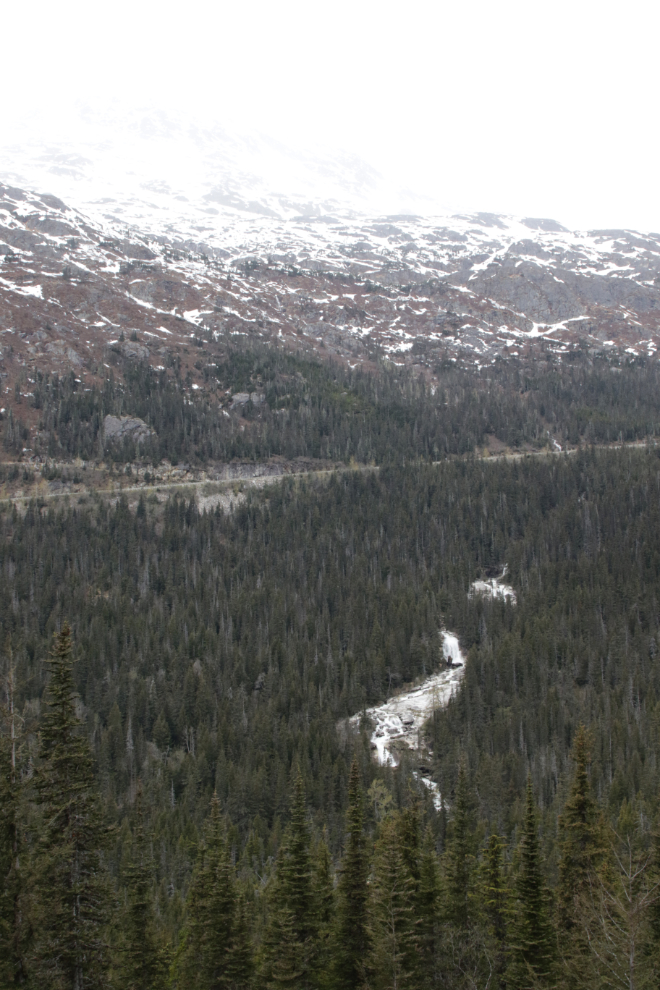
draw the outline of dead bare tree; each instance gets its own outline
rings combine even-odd
[[[601,990],[641,990],[657,984],[660,967],[653,953],[649,952],[649,910],[660,895],[660,884],[652,873],[652,853],[629,835],[623,839],[615,834],[612,849],[612,867],[602,875],[593,877],[583,903],[582,918],[584,942],[589,948],[592,965],[582,968],[580,982],[589,987],[597,987]]]

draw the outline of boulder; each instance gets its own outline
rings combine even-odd
[[[139,444],[156,434],[141,418],[125,416],[118,417],[107,415],[104,420],[104,442],[109,443],[120,443],[127,438]]]
[[[127,358],[131,358],[137,360],[147,360],[149,356],[149,351],[147,347],[135,341],[128,340],[121,343],[120,348],[122,354]]]
[[[255,405],[262,404],[265,400],[265,396],[262,394],[255,391],[251,393],[244,392],[238,393],[234,393],[232,396],[231,408],[241,405],[247,404],[250,400]]]

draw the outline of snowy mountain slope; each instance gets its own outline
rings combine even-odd
[[[428,377],[446,359],[482,364],[540,346],[561,354],[576,346],[655,356],[660,338],[660,235],[625,231],[571,232],[554,221],[481,214],[376,214],[368,209],[395,198],[380,177],[357,159],[304,156],[264,138],[239,137],[153,116],[125,120],[122,133],[92,119],[83,138],[26,139],[0,151],[0,178],[23,183],[0,188],[0,373],[5,394],[28,387],[31,372],[71,369],[88,380],[104,374],[104,353],[110,343],[160,366],[194,339],[200,344],[226,334],[287,342],[358,363],[384,352],[391,360],[414,364]],[[192,386],[203,387],[203,376],[190,359]]]

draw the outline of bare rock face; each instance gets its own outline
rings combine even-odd
[[[140,443],[157,434],[140,418],[124,416],[118,417],[107,415],[104,421],[104,439],[106,443],[121,443],[126,437],[136,443]]]
[[[233,393],[232,398],[231,407],[232,409],[238,406],[247,404],[250,400],[255,405],[259,405],[265,401],[265,396],[262,394],[255,391],[251,393]]]
[[[76,367],[82,365],[83,361],[79,354],[71,347],[61,340],[56,340],[46,344],[46,351],[57,359],[68,362],[71,366]]]
[[[141,344],[131,340],[123,342],[120,346],[120,349],[124,357],[131,358],[137,360],[147,360],[149,356],[149,352],[148,348]]]

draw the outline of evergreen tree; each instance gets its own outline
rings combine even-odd
[[[33,920],[35,933],[31,964],[31,979],[54,990],[82,990],[104,986],[106,946],[104,932],[109,902],[107,883],[101,857],[105,836],[95,785],[91,751],[82,733],[82,724],[76,712],[71,633],[65,622],[48,660],[51,674],[45,715],[42,722],[40,756],[36,784],[40,805],[39,833],[32,881],[34,900]]]
[[[332,863],[326,839],[325,834],[317,844],[314,857],[314,892],[318,923],[318,937],[317,968],[319,986],[329,985],[330,975],[332,944],[331,946],[332,931],[335,915],[335,896],[333,884]]]
[[[290,822],[284,837],[276,865],[276,872],[269,898],[269,920],[264,942],[263,974],[269,986],[286,986],[294,976],[300,988],[313,986],[317,964],[319,926],[311,858],[310,840],[302,776],[299,767],[296,772]]]
[[[498,984],[502,987],[506,986],[508,923],[511,911],[510,894],[503,868],[503,857],[506,841],[494,832],[489,838],[484,857],[480,888],[481,908],[492,945],[493,967]]]
[[[403,858],[416,893],[418,888],[420,879],[420,810],[416,795],[411,805],[403,809],[396,819],[400,845]]]
[[[422,919],[421,890],[421,866],[422,868],[420,807],[417,795],[412,795],[412,802],[395,817],[399,844],[408,888],[410,895],[412,926],[410,933],[406,931],[402,944],[403,948],[403,968],[417,984],[423,979],[422,962],[419,950],[419,924]],[[414,932],[414,937],[408,936]]]
[[[22,985],[27,980],[26,959],[27,924],[24,914],[24,882],[21,862],[24,852],[21,836],[21,801],[22,793],[17,756],[18,734],[14,695],[14,684],[15,672],[10,649],[6,708],[7,736],[0,733],[0,986]]]
[[[473,795],[470,786],[465,761],[461,760],[459,768],[449,840],[444,858],[446,893],[444,909],[446,919],[460,931],[467,931],[473,919],[472,900],[477,847],[476,818]]]
[[[442,927],[443,943],[440,960],[443,982],[459,988],[467,988],[485,979],[489,967],[483,928],[479,923],[479,907],[475,897],[476,889],[477,855],[479,840],[475,798],[469,781],[466,762],[463,758],[459,764],[456,788],[448,832],[448,839],[443,857],[443,876]]]
[[[589,942],[582,922],[583,916],[592,899],[593,886],[599,882],[597,877],[605,862],[606,854],[605,828],[599,808],[591,795],[588,776],[589,746],[586,730],[581,724],[576,734],[572,752],[575,768],[570,794],[559,820],[560,854],[557,891],[557,920],[561,935],[559,942],[560,955],[568,985],[572,987],[582,986],[589,980],[590,962]]]
[[[581,900],[592,878],[598,870],[604,858],[606,845],[604,827],[599,809],[591,794],[588,777],[589,745],[585,728],[582,724],[576,733],[572,756],[576,765],[570,794],[559,820],[560,849],[559,872],[557,891],[558,922],[562,929],[571,930],[579,913]]]
[[[349,805],[347,815],[347,841],[338,883],[337,921],[335,932],[335,960],[334,973],[336,986],[342,990],[357,990],[364,985],[365,965],[370,949],[367,908],[368,889],[367,885],[368,867],[367,853],[363,828],[364,819],[363,798],[358,765],[355,759],[351,767],[349,779]]]
[[[226,827],[221,814],[217,794],[212,798],[211,811],[206,824],[204,842],[191,884],[188,899],[188,922],[182,968],[184,976],[184,985],[200,987],[204,990],[227,990],[248,985],[251,969],[251,957],[244,904],[237,894],[235,874],[226,834]]]
[[[311,857],[311,845],[307,815],[304,784],[301,771],[298,766],[294,783],[294,790],[283,871],[281,875],[283,893],[292,912],[299,939],[302,943],[314,942],[318,929],[318,922],[314,892],[314,880]]]
[[[122,986],[126,990],[159,990],[166,985],[167,968],[164,950],[160,942],[154,911],[152,890],[153,870],[148,842],[145,833],[142,805],[142,788],[138,785],[135,829],[133,835],[131,862],[126,874],[128,898],[128,907],[123,927],[124,943],[123,949]]]
[[[287,905],[273,897],[269,904],[269,920],[265,934],[262,952],[263,956],[261,971],[261,977],[265,986],[274,990],[293,989],[306,985],[309,978],[309,965],[306,956],[306,948],[297,937],[293,912]]]
[[[419,986],[423,988],[432,988],[439,985],[440,972],[438,962],[438,954],[441,942],[439,927],[440,903],[440,879],[438,861],[430,828],[426,829],[421,850],[419,872],[419,883],[416,901],[415,928],[415,940],[416,958],[415,973]]]
[[[370,900],[371,977],[370,984],[377,988],[401,990],[413,986],[414,975],[412,969],[414,938],[414,918],[413,914],[415,895],[414,883],[407,865],[404,853],[404,845],[401,840],[399,816],[391,815],[383,823],[380,836],[375,845]]]
[[[520,864],[516,887],[517,900],[512,937],[512,955],[508,981],[512,986],[521,989],[547,983],[551,976],[554,952],[554,935],[549,916],[548,894],[543,873],[538,833],[537,816],[532,789],[531,776],[527,776],[526,805],[520,845]]]
[[[233,990],[245,990],[252,985],[252,981],[254,970],[254,951],[248,916],[246,899],[243,892],[239,892],[237,900],[229,952],[227,962],[227,986]]]

